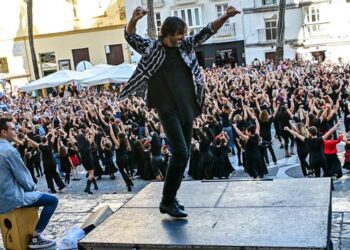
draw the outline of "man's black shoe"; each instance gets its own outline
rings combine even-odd
[[[169,205],[164,205],[163,202],[160,202],[160,204],[159,209],[162,214],[166,213],[171,216],[177,218],[182,218],[187,217],[187,213],[182,210],[177,206],[175,202],[174,202]]]
[[[185,211],[185,208],[183,204],[181,203],[180,202],[176,197],[175,199],[175,203],[181,210]]]

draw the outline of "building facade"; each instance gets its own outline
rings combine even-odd
[[[285,37],[284,58],[291,58],[315,59],[319,61],[328,60],[335,62],[340,60],[345,61],[350,61],[350,16],[347,14],[350,10],[350,0],[286,0],[285,25]],[[246,60],[249,65],[256,57],[260,60],[272,59],[275,57],[278,13],[278,8],[279,0],[242,0],[245,42]]]
[[[124,0],[92,0],[88,1],[80,0],[34,0],[33,5],[33,27],[35,48],[40,77],[47,75],[61,69],[76,69],[76,65],[82,61],[90,61],[93,65],[104,63],[117,65],[125,61],[130,61],[129,54],[123,34],[123,29],[126,23],[126,17]],[[34,79],[33,66],[28,38],[27,11],[25,0],[7,0],[1,5],[0,16],[0,74],[8,76],[11,81],[13,91],[29,81]]]
[[[177,16],[181,18],[187,23],[189,34],[195,34],[202,28],[212,21],[223,15],[226,9],[230,5],[235,6],[237,9],[241,9],[241,0],[154,0],[154,9],[156,26],[159,32],[162,22],[169,16]],[[211,38],[196,50],[198,60],[200,65],[207,67],[211,66],[216,62],[235,62],[241,65],[245,63],[244,43],[243,28],[243,21],[242,16],[238,15],[230,20]],[[126,1],[126,12],[127,18],[130,18],[134,9],[139,6],[147,7],[147,0],[134,0],[132,1]],[[137,28],[137,33],[143,36],[147,36],[147,19],[145,18],[139,21]],[[132,53],[132,61],[137,62],[140,57],[134,50]]]

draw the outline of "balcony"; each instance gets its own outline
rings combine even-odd
[[[260,44],[265,43],[275,43],[276,41],[277,28],[273,29],[258,29],[258,36],[259,42]]]
[[[219,30],[216,34],[211,37],[215,39],[218,38],[235,38],[236,34],[235,23],[231,23],[225,25],[220,29]],[[189,28],[189,33],[190,35],[194,35],[198,33],[204,27],[198,27],[196,28]]]
[[[325,23],[321,23],[305,24],[303,26],[303,31],[304,39],[310,39],[317,38],[328,37],[329,36],[330,28],[330,23],[328,22],[323,22]]]
[[[187,4],[194,3],[195,3],[199,0],[175,0],[175,4],[178,5]]]
[[[314,0],[300,0],[299,3],[300,6],[308,6],[313,4],[317,4],[323,2],[329,2],[329,0],[316,0],[318,1]]]
[[[153,0],[153,4],[154,8],[159,8],[163,7],[165,3],[164,0]],[[141,0],[142,5],[145,7],[147,7],[147,0]]]

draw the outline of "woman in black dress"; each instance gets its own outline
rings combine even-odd
[[[197,141],[193,140],[191,144],[191,155],[189,163],[189,166],[188,175],[191,176],[193,180],[201,180],[203,177],[202,172],[200,168],[200,158],[199,145]]]
[[[94,141],[95,131],[93,127],[90,128],[92,129],[85,129],[85,134],[82,128],[78,130],[78,134],[76,138],[77,146],[80,153],[81,158],[81,162],[83,166],[88,173],[88,178],[87,182],[86,187],[83,191],[89,194],[93,194],[90,189],[92,182],[94,185],[96,191],[98,188],[96,181],[94,177],[94,170],[92,154],[91,149],[91,143]]]
[[[100,162],[99,151],[98,151],[99,149],[96,142],[94,140],[91,145],[91,149],[93,162],[94,170],[94,176],[96,176],[98,180],[101,179],[104,172],[101,166]]]
[[[228,154],[228,137],[225,137],[226,134],[222,133],[216,138],[214,146],[212,147],[214,158],[213,168],[214,176],[220,179],[224,177],[224,178],[228,178],[230,174],[230,173],[234,172],[230,162],[228,160],[227,162]]]
[[[114,132],[111,123],[110,126],[110,134],[115,146],[117,162],[117,166],[127,187],[129,192],[133,190],[130,188],[134,185],[132,181],[129,177],[126,172],[126,169],[128,169],[128,164],[129,162],[128,155],[127,151],[130,151],[130,145],[127,138],[125,133],[123,132],[118,133],[118,139],[114,134]],[[121,129],[121,131],[125,131],[122,124],[119,122]]]
[[[104,138],[101,139],[101,148],[104,154],[105,166],[105,173],[109,175],[110,177],[110,179],[114,180],[115,178],[115,174],[117,171],[117,169],[113,161],[113,153],[112,144],[110,140],[104,137]]]
[[[240,137],[245,143],[246,164],[246,168],[247,172],[253,179],[257,179],[261,166],[260,160],[259,143],[259,138],[260,128],[259,123],[256,117],[253,117],[255,124],[256,125],[252,124],[246,129],[246,134],[242,133],[238,128],[236,124],[232,124],[235,130]]]
[[[140,176],[141,179],[143,179],[145,174],[145,163],[144,165],[145,160],[144,157],[145,157],[143,144],[141,140],[136,140],[134,144],[134,161],[137,167],[136,176]]]
[[[159,137],[157,132],[152,132],[154,133],[151,133],[152,138],[150,142],[151,145],[151,149],[152,161],[151,160],[153,172],[156,177],[157,182],[158,181],[162,181],[165,179],[164,178],[160,170],[161,168],[162,163],[161,148],[162,147],[160,137]],[[146,131],[148,131],[147,128]]]
[[[199,142],[200,164],[200,172],[204,179],[213,179],[213,154],[211,150],[211,143],[213,140],[213,138],[207,126],[201,127],[196,124],[194,127],[194,134],[198,138]]]
[[[42,159],[44,171],[48,187],[51,191],[53,193],[57,193],[55,189],[53,181],[55,181],[56,185],[59,187],[59,191],[64,190],[65,186],[59,175],[57,171],[56,161],[54,160],[53,151],[53,143],[55,139],[55,135],[54,131],[47,133],[47,136],[42,138],[41,143],[38,143],[32,140],[27,136],[25,136],[26,141],[36,148],[39,148],[42,154]],[[51,137],[50,141],[49,142],[48,138]]]

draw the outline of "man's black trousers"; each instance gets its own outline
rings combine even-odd
[[[182,178],[188,162],[190,155],[190,150],[192,134],[193,126],[193,121],[185,122],[185,123],[180,121],[180,115],[176,112],[159,112],[158,110],[159,117],[165,133],[167,137],[167,140],[171,154],[172,154],[166,174],[163,190],[163,197],[162,199],[163,203],[167,205],[173,202],[176,196],[178,190],[181,184]]]

